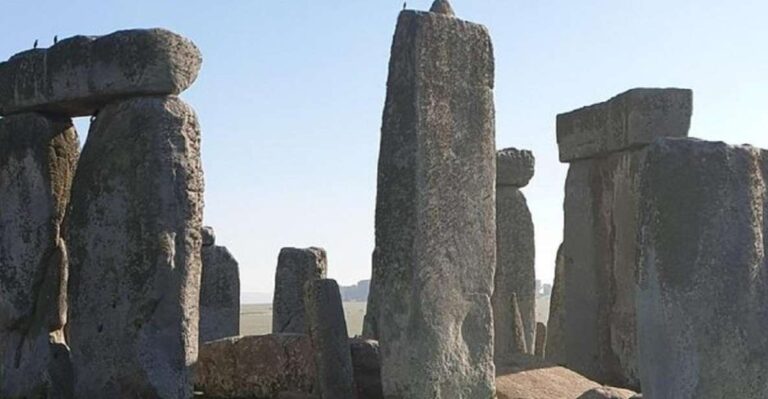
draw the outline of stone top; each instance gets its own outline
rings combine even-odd
[[[207,246],[211,246],[215,245],[215,232],[212,226],[203,226],[202,231],[202,246],[206,247]]]
[[[618,95],[607,101],[578,109],[557,116],[557,139],[561,163],[582,159],[600,157],[610,153],[650,144],[658,137],[684,137],[688,135],[692,110],[692,91],[688,89],[669,88],[665,89],[645,88],[637,88]]]
[[[514,148],[508,148],[497,151],[497,169],[496,186],[507,186],[522,187],[526,186],[534,175],[535,158],[532,152],[528,150],[522,150]]]
[[[12,56],[8,61],[0,63],[0,116],[30,111],[44,112],[73,117],[91,115],[108,103],[117,100],[135,96],[179,94],[194,82],[201,67],[202,57],[197,47],[189,40],[175,33],[162,29],[136,29],[115,32],[105,36],[76,36],[62,40],[47,49],[28,50]]]
[[[400,13],[392,47],[387,86],[390,90],[395,87],[411,91],[417,83],[420,89],[437,86],[444,86],[465,89],[493,89],[494,81],[494,58],[490,34],[485,26],[432,12],[405,10]],[[451,62],[445,62],[448,56]]]
[[[449,1],[447,0],[435,0],[430,8],[430,12],[435,13],[442,14],[450,16],[455,16],[455,13]]]

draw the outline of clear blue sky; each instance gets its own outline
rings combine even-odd
[[[75,34],[103,34],[120,29],[140,27],[165,27],[191,38],[203,51],[204,64],[196,84],[182,96],[197,109],[203,129],[203,154],[206,177],[206,223],[215,226],[219,243],[228,246],[240,261],[243,291],[272,291],[277,253],[282,246],[324,246],[329,252],[329,275],[347,285],[370,275],[378,146],[390,43],[402,0],[328,1],[295,0],[207,1],[4,0],[0,20],[0,59],[31,46],[35,39],[47,47],[56,33],[61,39]],[[768,3],[764,0],[621,0],[453,0],[459,17],[487,25],[493,37],[496,55],[497,145],[532,149],[537,159],[536,175],[526,191],[536,227],[537,273],[544,281],[552,279],[555,251],[562,238],[562,207],[565,166],[558,163],[554,128],[555,114],[606,99],[629,88],[641,86],[674,86],[694,89],[694,116],[691,136],[768,147]],[[408,0],[409,8],[427,9],[432,0]],[[84,138],[87,121],[77,122]]]

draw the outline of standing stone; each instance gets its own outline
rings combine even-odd
[[[565,350],[565,336],[564,327],[565,323],[564,304],[565,289],[564,288],[565,278],[564,261],[561,244],[558,249],[556,259],[555,275],[551,294],[549,316],[547,324],[547,329],[545,357],[548,361],[561,365],[565,364],[566,355]]]
[[[517,354],[522,354],[527,353],[526,351],[528,346],[526,340],[524,326],[516,293],[512,293],[510,304],[510,306],[512,317],[511,319],[512,323],[510,327],[511,333],[511,351]]]
[[[381,367],[379,343],[377,341],[361,338],[350,338],[350,348],[354,372],[355,385],[357,389],[358,398],[365,399],[384,399],[381,381]]]
[[[124,99],[138,96],[179,94],[194,82],[201,67],[202,58],[199,50],[191,41],[170,31],[159,29],[134,29],[115,32],[105,36],[77,36],[59,41],[50,48],[29,50],[13,56],[6,62],[0,63],[0,115],[32,111],[36,111],[69,116],[88,116],[117,99]]]
[[[768,186],[768,151],[748,146],[732,146],[719,142],[709,142],[691,139],[659,140],[650,147],[642,175],[641,191],[643,199],[640,226],[638,321],[640,371],[644,397],[652,398],[732,398],[755,399],[768,397],[768,385],[765,374],[768,369],[768,279],[765,246],[768,229],[765,217],[768,212]]]
[[[376,331],[380,342],[384,395],[388,398],[490,398],[494,396],[493,319],[490,299],[493,289],[496,247],[495,208],[495,136],[493,94],[494,64],[490,37],[485,27],[441,14],[406,10],[400,14],[392,48],[379,158],[376,215],[376,246],[373,258],[372,286],[368,305],[367,332]]]
[[[67,221],[68,242],[70,253],[70,314],[68,330],[75,374],[75,397],[80,398],[120,397],[187,398],[192,396],[190,368],[197,358],[201,238],[203,195],[203,175],[200,157],[200,130],[193,110],[176,97],[143,97],[115,103],[101,110],[91,127],[73,184],[71,206]]]
[[[692,111],[690,90],[678,89],[634,89],[605,102],[560,115],[557,119],[557,132],[561,159],[570,162],[565,191],[563,252],[565,276],[565,332],[566,366],[602,384],[638,389],[639,385],[637,351],[635,294],[636,290],[637,228],[639,206],[643,201],[639,193],[640,169],[647,151],[647,144],[657,136],[686,136]]]
[[[305,300],[308,332],[315,352],[315,362],[318,378],[319,393],[322,399],[357,399],[348,333],[339,288],[335,280],[328,279],[308,280],[305,287]]]
[[[238,335],[240,331],[240,283],[238,263],[225,246],[215,246],[215,236],[212,228],[207,227],[202,230],[203,243],[202,252],[202,274],[200,288],[200,308],[199,339],[200,343]]]
[[[71,398],[71,368],[63,330],[67,317],[67,252],[60,228],[69,198],[69,194],[78,156],[78,137],[69,118],[50,117],[29,113],[0,119],[0,398],[42,397],[51,398]]]
[[[523,330],[527,346],[522,353],[533,353],[535,333],[535,264],[534,228],[531,214],[524,196],[520,189],[528,184],[533,175],[534,165],[534,157],[530,151],[508,148],[497,152],[496,202],[496,247],[497,263],[494,282],[495,286],[492,299],[494,319],[494,358],[497,365],[511,361],[518,353],[513,344],[515,337],[511,327],[515,319],[510,304],[513,293],[517,294],[517,298],[523,323]]]
[[[535,356],[541,358],[545,358],[545,346],[547,335],[547,328],[545,324],[538,322],[536,326],[535,351]]]
[[[272,333],[306,333],[307,329],[305,318],[304,290],[306,283],[312,280],[322,279],[326,277],[327,269],[327,257],[324,249],[315,247],[306,249],[288,248],[281,249],[276,270],[273,306]]]

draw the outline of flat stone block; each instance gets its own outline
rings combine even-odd
[[[534,169],[535,159],[532,152],[527,150],[521,150],[514,148],[508,148],[497,151],[497,171],[496,186],[510,186],[520,188],[526,186],[534,175]]]

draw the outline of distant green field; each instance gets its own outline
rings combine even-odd
[[[272,304],[261,304],[257,305],[249,304],[245,304],[241,306],[241,335],[261,335],[271,333],[272,317]],[[366,302],[345,302],[344,307],[348,332],[349,336],[361,335],[363,318],[366,310]],[[547,322],[549,303],[549,298],[541,298],[537,299],[536,314],[537,321]]]

